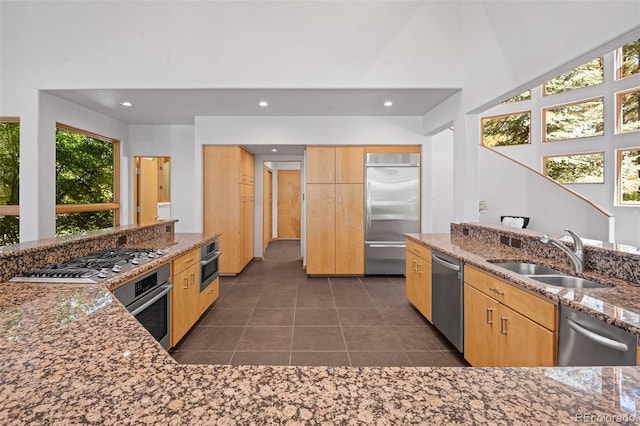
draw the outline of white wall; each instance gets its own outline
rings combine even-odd
[[[479,178],[482,183],[480,187],[480,200],[486,201],[488,210],[480,216],[480,222],[499,224],[502,215],[531,217],[527,228],[554,235],[561,235],[567,227],[578,233],[581,237],[604,241],[610,241],[614,224],[612,220],[583,199],[574,196],[561,186],[501,155],[487,148],[481,148],[479,154]]]
[[[312,1],[194,1],[190,2],[106,1],[69,2],[65,1],[4,1],[0,2],[2,69],[2,90],[12,97],[24,87],[59,88],[299,87],[303,88],[378,87],[460,87],[463,78],[459,13],[465,9],[455,2],[340,1],[336,2]],[[429,39],[446,42],[426,43]],[[438,57],[437,67],[432,61]]]
[[[383,145],[391,144],[422,145],[426,139],[420,132],[422,127],[422,117],[330,117],[223,117],[196,117],[195,122],[196,163],[200,165],[195,167],[195,186],[200,185],[199,192],[201,194],[201,170],[202,158],[200,146],[208,144],[259,145]],[[280,156],[256,157],[256,206],[262,205],[262,161],[289,160]],[[256,213],[254,256],[262,256],[262,215]],[[195,200],[200,204],[193,208],[198,212],[202,211],[201,200]],[[201,228],[201,216],[194,222]],[[304,170],[304,162],[302,158],[293,158],[302,162]]]
[[[452,122],[455,129],[454,220],[477,220],[478,186],[477,152],[479,141],[479,130],[477,113],[575,67],[620,45],[640,37],[640,1],[613,1],[497,1],[464,3],[465,13],[461,15],[465,53],[465,73],[463,90],[424,116],[424,134],[433,135]]]
[[[171,157],[171,218],[179,220],[175,228],[176,232],[191,232],[200,225],[196,226],[196,214],[194,207],[202,195],[194,189],[195,170],[194,139],[194,126],[188,125],[134,125],[129,127],[129,138],[130,142],[129,153],[126,164],[123,163],[123,168],[133,171],[133,156],[162,156]],[[130,188],[129,205],[133,207],[133,179],[129,183]],[[133,208],[129,208],[126,213],[128,223],[133,223]]]
[[[431,180],[423,179],[423,185],[431,187],[431,207],[430,211],[431,215],[431,228],[429,232],[438,233],[448,233],[450,230],[450,224],[453,220],[453,202],[454,198],[453,177],[453,153],[454,142],[453,135],[453,130],[447,129],[431,137],[429,146],[432,158],[431,167],[431,173],[426,175]]]
[[[532,87],[530,100],[498,105],[484,112],[483,116],[499,115],[516,111],[531,111],[531,143],[527,145],[497,147],[493,148],[499,152],[522,163],[539,172],[543,171],[543,157],[548,156],[592,152],[604,152],[604,184],[570,184],[564,185],[594,202],[615,215],[615,242],[640,246],[639,207],[615,205],[616,193],[616,149],[639,147],[638,133],[616,134],[616,114],[615,93],[640,87],[640,75],[631,76],[620,80],[614,78],[616,66],[614,52],[608,52],[604,57],[605,73],[603,83],[550,96],[543,96],[542,86]],[[542,142],[542,108],[603,96],[604,104],[604,135],[570,140],[551,142]],[[494,173],[504,179],[510,179],[504,170],[495,169]]]

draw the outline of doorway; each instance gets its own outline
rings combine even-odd
[[[279,170],[277,175],[278,185],[278,239],[300,239],[301,229],[300,223],[301,215],[301,174],[300,170]]]
[[[145,225],[155,223],[160,220],[167,220],[171,218],[170,185],[170,157],[140,157],[134,157],[134,186],[133,190],[134,196],[134,224],[141,225]]]

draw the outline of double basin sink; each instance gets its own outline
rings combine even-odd
[[[495,265],[538,281],[549,285],[566,288],[602,288],[608,287],[590,280],[562,273],[549,267],[542,265],[526,262],[490,262]]]

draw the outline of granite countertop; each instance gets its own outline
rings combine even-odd
[[[276,366],[178,365],[112,295],[108,288],[118,284],[112,282],[96,285],[67,285],[8,283],[0,284],[0,352],[3,362],[0,372],[0,424],[148,424],[203,425],[212,424],[424,424],[428,423],[557,424],[592,421],[632,423],[640,418],[640,367],[545,368],[292,367]],[[176,234],[175,239],[167,248],[175,256],[203,242],[203,236],[196,234]]]
[[[468,264],[508,280],[521,287],[544,296],[550,300],[568,305],[640,336],[640,285],[613,278],[598,275],[591,272],[583,272],[581,276],[606,285],[606,287],[582,289],[562,288],[543,283],[497,266],[488,261],[528,261],[549,266],[562,272],[573,273],[563,264],[555,263],[551,260],[523,253],[516,248],[485,243],[466,237],[447,234],[409,234],[408,238],[422,243],[434,249],[457,258]]]

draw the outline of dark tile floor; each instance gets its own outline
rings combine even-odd
[[[405,277],[374,277],[332,278],[308,277],[302,269],[299,241],[283,240],[271,242],[262,261],[252,261],[238,277],[222,277],[220,283],[220,297],[176,347],[170,353],[180,363],[227,364],[357,366],[467,366],[466,362],[453,346],[409,304],[405,296]]]

